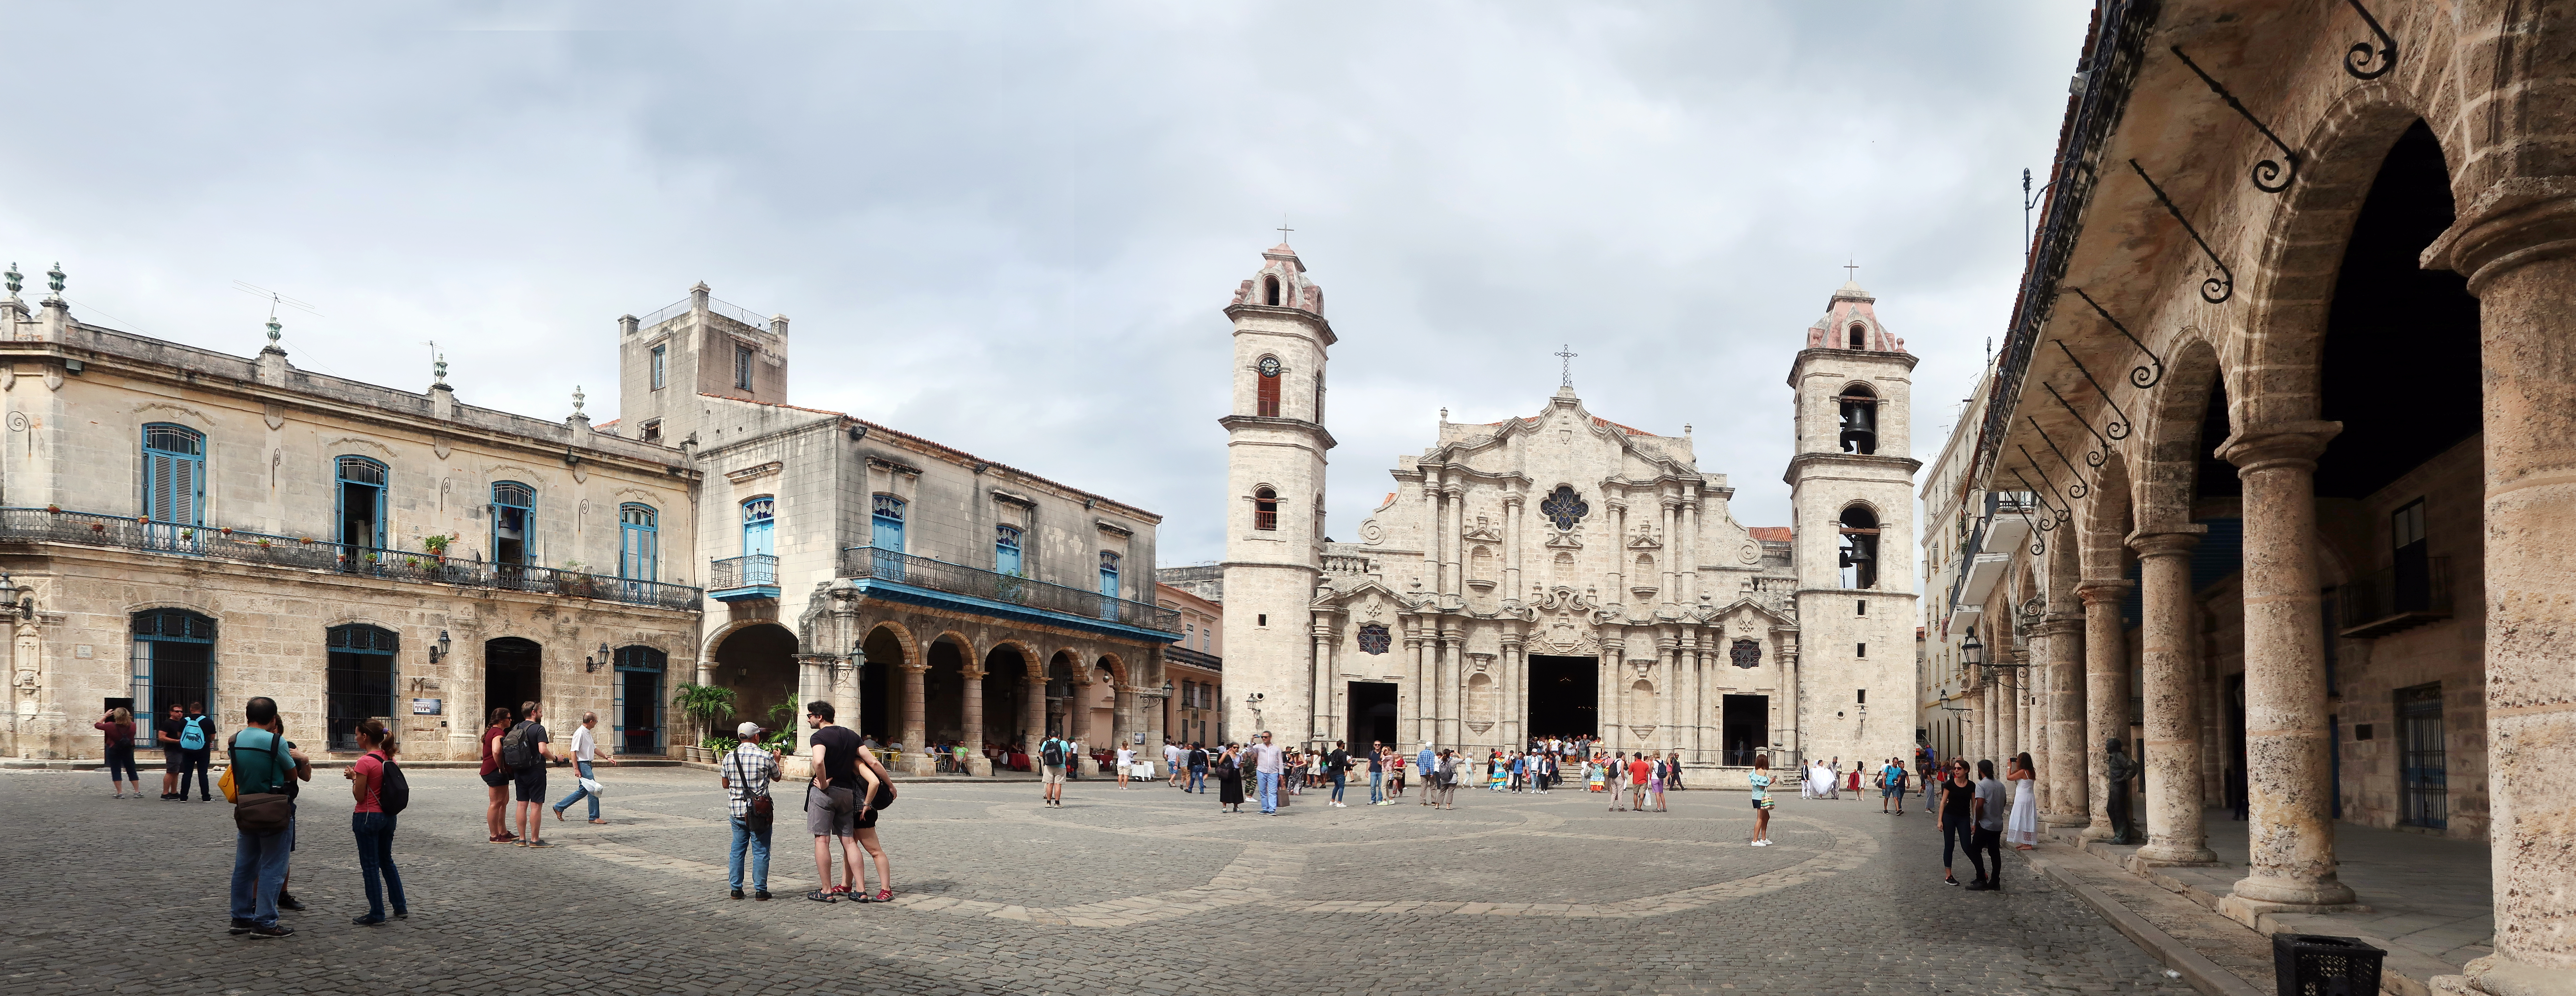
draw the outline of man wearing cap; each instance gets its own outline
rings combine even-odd
[[[779,754],[758,744],[762,730],[756,723],[744,722],[737,727],[738,745],[720,761],[720,783],[727,793],[732,837],[729,862],[730,897],[743,899],[744,858],[747,845],[751,854],[754,899],[767,902],[772,896],[766,885],[774,817],[753,815],[755,800],[768,799],[770,783],[780,776]]]
[[[1283,772],[1283,749],[1273,744],[1271,732],[1264,730],[1247,750],[1253,761],[1257,774],[1259,801],[1263,815],[1277,816],[1279,782]]]

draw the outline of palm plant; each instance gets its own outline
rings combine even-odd
[[[732,713],[737,701],[737,693],[733,689],[721,686],[692,683],[682,683],[675,688],[674,704],[681,713],[696,724],[700,742],[704,741],[714,727]]]

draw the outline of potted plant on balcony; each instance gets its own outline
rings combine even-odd
[[[433,558],[442,563],[444,563],[447,549],[458,538],[452,534],[436,534],[422,537],[421,542],[424,548]]]
[[[996,583],[996,596],[998,600],[1019,604],[1024,603],[1027,592],[1025,575],[1016,570],[1002,572]]]
[[[738,694],[731,688],[689,682],[676,686],[673,702],[682,715],[695,725],[700,746],[686,748],[689,760],[713,763],[716,759],[712,750],[705,746],[712,728],[733,712]]]

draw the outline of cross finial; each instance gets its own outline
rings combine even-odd
[[[1276,230],[1280,232],[1282,236],[1282,244],[1286,244],[1288,234],[1295,230],[1288,226],[1286,217],[1283,214],[1283,223]]]
[[[1847,263],[1844,268],[1847,270],[1847,280],[1856,282],[1856,257],[1849,257],[1852,261]]]
[[[1571,387],[1570,360],[1580,355],[1571,351],[1570,343],[1562,346],[1561,351],[1552,355],[1560,357],[1562,362],[1561,373],[1561,387]]]

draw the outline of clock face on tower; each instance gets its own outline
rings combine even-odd
[[[1281,368],[1280,361],[1275,357],[1266,356],[1259,361],[1258,369],[1262,377],[1275,377],[1279,375]]]

